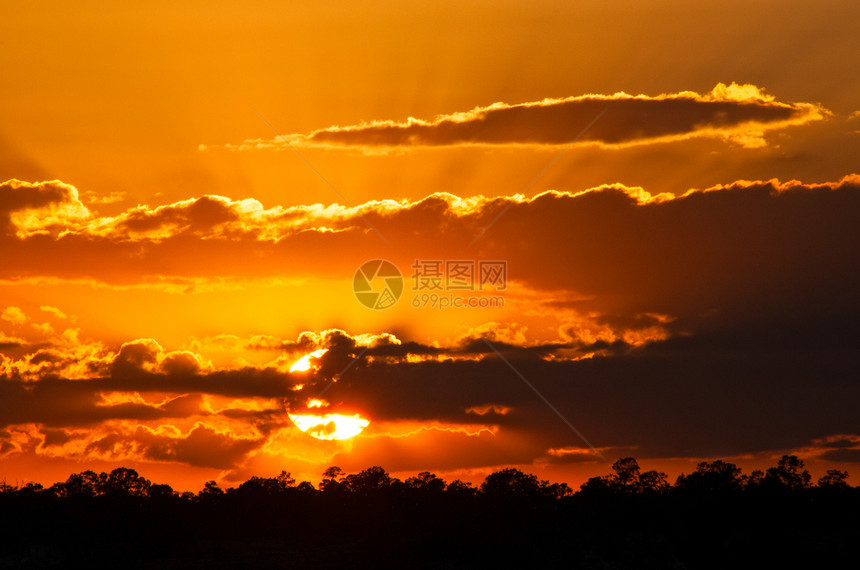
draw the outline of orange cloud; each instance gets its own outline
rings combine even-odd
[[[186,433],[171,424],[161,424],[154,427],[126,422],[109,422],[96,428],[71,430],[45,430],[36,428],[34,438],[42,440],[36,451],[40,455],[92,461],[133,462],[145,461],[177,462],[199,467],[229,468],[242,460],[249,451],[259,445],[263,436],[242,436],[197,421]]]
[[[838,182],[822,184],[769,181],[739,182],[675,197],[614,184],[575,193],[547,192],[529,199],[519,196],[462,200],[443,193],[413,202],[371,202],[352,208],[337,206],[263,210],[243,207],[242,203],[207,197],[152,209],[142,207],[114,218],[95,217],[86,222],[68,221],[57,237],[42,235],[6,239],[7,254],[0,277],[11,280],[29,278],[94,279],[101,282],[139,285],[177,282],[180,289],[193,289],[208,281],[223,285],[231,279],[255,279],[350,276],[363,259],[393,256],[396,263],[406,268],[417,258],[447,258],[465,255],[466,246],[488,229],[472,254],[489,259],[506,259],[519,270],[515,278],[533,288],[562,290],[585,297],[624,286],[626,295],[651,292],[668,273],[649,271],[648,266],[675,270],[688,261],[707,270],[688,273],[683,279],[704,277],[708,272],[745,263],[751,250],[737,232],[721,234],[714,224],[733,224],[762,247],[777,234],[789,244],[800,235],[781,221],[793,216],[807,217],[810,223],[849,231],[837,217],[853,207],[859,178],[850,175]],[[773,253],[778,256],[795,256],[825,244],[827,233],[810,233],[805,247],[787,247]],[[364,225],[365,217],[397,247],[393,251]],[[414,228],[441,228],[447,230],[430,241]],[[694,245],[721,252],[721,259],[693,254]],[[766,229],[755,220],[776,219],[778,224]],[[628,288],[622,277],[641,281],[639,288]],[[144,225],[129,224],[131,219],[148,220]],[[689,224],[691,216],[701,220],[698,225]]]
[[[0,314],[0,319],[5,320],[15,325],[20,325],[25,324],[28,320],[28,318],[20,308],[16,306],[8,306]]]
[[[754,84],[718,83],[711,92],[702,94],[690,91],[653,96],[618,93],[611,95],[593,94],[518,104],[496,103],[468,111],[439,116],[431,120],[411,118],[403,122],[377,121],[349,126],[337,126],[315,131],[306,136],[294,135],[269,141],[251,140],[239,145],[227,145],[227,148],[243,150],[284,147],[288,144],[386,148],[463,145],[565,145],[577,141],[583,144],[599,144],[613,147],[701,137],[723,138],[748,147],[765,146],[765,132],[824,119],[832,114],[819,105],[811,103],[781,103]]]
[[[489,414],[496,415],[505,415],[511,411],[510,407],[493,404],[486,404],[478,406],[473,406],[465,410],[468,413],[473,413],[482,416]]]
[[[631,452],[631,448],[613,448],[605,447],[594,450],[589,448],[577,446],[566,446],[568,447],[551,448],[546,451],[546,457],[539,459],[538,463],[558,463],[563,464],[572,463],[593,462],[600,461],[599,453],[605,457],[609,457]]]
[[[635,442],[646,457],[678,457],[688,453],[723,455],[793,448],[840,433],[860,433],[851,404],[858,400],[857,387],[835,371],[852,369],[860,280],[856,219],[860,206],[860,179],[855,174],[831,183],[740,181],[672,197],[616,184],[575,192],[462,200],[444,193],[416,201],[369,203],[356,207],[251,208],[225,198],[198,198],[163,207],[142,206],[113,217],[66,218],[49,232],[22,236],[15,226],[1,238],[7,254],[2,277],[83,278],[138,283],[154,276],[190,279],[323,277],[348,282],[361,260],[388,255],[404,271],[418,258],[507,259],[513,290],[524,290],[522,311],[509,320],[485,319],[435,340],[382,330],[361,334],[334,328],[292,336],[220,334],[171,348],[146,338],[111,344],[85,339],[75,328],[59,332],[31,327],[33,311],[6,307],[0,363],[0,423],[7,453],[26,454],[40,438],[19,426],[33,425],[39,430],[108,430],[84,441],[95,457],[121,457],[127,439],[131,457],[240,468],[290,425],[286,413],[325,393],[326,412],[366,417],[376,425],[495,426],[494,435],[423,431],[406,437],[363,438],[348,445],[393,460],[402,452],[404,467],[419,464],[418,449],[402,449],[426,440],[440,466],[457,467],[445,458],[445,441],[493,441],[484,451],[465,443],[474,466],[535,461],[563,462],[580,457],[575,453],[548,454],[546,450],[582,447],[582,441],[512,372],[507,360],[600,449],[623,449]],[[534,313],[553,315],[556,339],[534,341],[520,319]],[[208,351],[259,355],[255,362],[211,362]],[[299,356],[326,348],[308,371],[290,374],[289,367]],[[361,223],[365,216],[397,246],[393,252]],[[149,431],[172,424],[181,435]],[[224,454],[205,459],[205,444]],[[333,458],[340,448],[325,448],[324,458]],[[471,250],[466,246],[489,225]]]
[[[11,233],[16,233],[20,237],[45,233],[54,234],[68,224],[87,219],[90,215],[89,210],[80,202],[77,189],[70,185],[56,180],[40,183],[31,183],[12,179],[0,184],[0,238]]]
[[[337,330],[301,334],[298,339],[318,339],[305,348],[326,345],[319,367],[302,376],[302,386],[276,365],[259,367],[171,366],[171,356],[192,354],[166,350],[153,340],[134,340],[114,349],[100,347],[75,368],[49,367],[30,356],[7,362],[0,386],[0,452],[9,455],[31,454],[98,461],[171,462],[239,471],[261,453],[274,457],[313,457],[346,465],[385,460],[399,469],[426,467],[450,469],[536,462],[550,464],[592,461],[594,454],[524,385],[494,351],[472,342],[443,346],[423,345],[388,335],[351,334]],[[634,347],[614,346],[589,361],[563,357],[582,343],[578,340],[535,345],[525,338],[521,344],[490,340],[508,361],[605,451],[629,449],[633,441],[643,456],[678,457],[690,446],[719,456],[786,448],[788,442],[806,437],[822,458],[852,454],[856,443],[833,436],[851,428],[856,389],[833,376],[817,376],[820,390],[810,395],[806,378],[822,364],[797,347],[809,341],[802,336],[752,352],[746,345],[763,341],[749,332],[742,338],[732,329],[723,337],[704,327]],[[327,412],[366,417],[371,421],[367,433],[333,447],[320,446],[293,433],[286,411],[304,411],[324,389]],[[473,359],[411,360],[410,354],[474,355]],[[846,358],[835,342],[825,355],[830,365],[838,369]],[[75,347],[54,347],[58,363],[70,358]],[[62,378],[63,372],[86,369],[86,377]],[[294,350],[298,341],[282,340],[282,351]],[[737,404],[751,399],[759,402],[754,409]],[[765,365],[773,372],[763,377],[755,372]],[[205,356],[193,353],[193,362],[205,362]],[[46,348],[34,348],[31,355],[44,355]],[[756,428],[764,419],[773,426],[766,429]],[[346,363],[353,362],[347,374],[341,374]],[[764,397],[779,391],[780,399]]]
[[[69,318],[67,315],[57,308],[50,306],[40,306],[41,310],[50,314],[56,318],[61,320],[65,320]]]

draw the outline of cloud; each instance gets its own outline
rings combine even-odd
[[[52,232],[57,227],[88,218],[90,212],[79,200],[78,191],[72,186],[56,180],[46,182],[32,183],[11,179],[0,184],[0,240],[4,236],[15,233],[21,236]]]
[[[56,233],[5,236],[4,276],[41,275],[62,279],[81,276],[81,268],[103,281],[121,278],[134,284],[155,271],[184,279],[305,276],[350,279],[360,261],[388,255],[406,273],[415,259],[506,259],[511,282],[524,292],[528,311],[552,315],[558,321],[558,338],[537,342],[516,319],[478,324],[445,341],[433,342],[390,332],[308,331],[293,338],[223,335],[172,350],[153,339],[132,339],[115,347],[84,339],[73,329],[23,342],[7,334],[0,365],[0,428],[34,424],[40,429],[95,430],[128,422],[90,452],[106,454],[127,437],[140,442],[139,456],[156,457],[162,447],[127,427],[172,425],[185,437],[201,422],[196,438],[221,450],[220,437],[228,433],[242,442],[223,441],[225,461],[178,453],[178,435],[159,457],[182,457],[202,465],[237,465],[266,446],[273,434],[289,425],[284,413],[326,390],[327,412],[367,414],[373,426],[403,424],[443,427],[392,441],[378,439],[355,445],[391,459],[411,441],[433,441],[440,446],[431,457],[445,466],[444,442],[472,437],[442,426],[487,426],[495,452],[475,453],[471,465],[524,461],[562,462],[583,459],[575,453],[548,454],[547,450],[587,447],[487,344],[487,340],[598,448],[625,449],[635,445],[643,457],[717,456],[801,448],[837,434],[860,433],[853,404],[860,396],[851,373],[856,367],[860,242],[856,221],[860,206],[860,179],[854,175],[829,183],[741,181],[670,197],[616,184],[571,193],[545,192],[534,197],[460,198],[443,193],[417,201],[367,203],[354,208],[314,206],[286,209],[212,197],[152,208],[144,205],[112,218],[67,219]],[[258,364],[212,365],[209,351],[242,350],[261,355]],[[327,348],[308,374],[289,374],[289,367],[299,356]],[[364,227],[364,215],[397,246],[393,252]],[[27,449],[22,436],[10,433],[6,450]],[[832,446],[814,454],[829,457],[847,456]],[[492,223],[471,250],[465,246]],[[9,312],[8,326],[21,318]],[[419,459],[404,455],[403,466]]]
[[[241,435],[200,422],[196,423],[185,432],[170,424],[157,424],[152,427],[132,422],[113,421],[88,429],[52,429],[33,424],[20,424],[0,431],[0,456],[27,453],[45,457],[104,462],[174,462],[192,466],[227,469],[241,463],[249,452],[260,444],[265,436],[261,433]]]
[[[809,457],[839,463],[860,463],[860,435],[855,434],[837,433],[824,437],[814,439],[808,445],[789,450],[790,453],[803,457]]]
[[[519,272],[511,277],[533,287],[562,289],[585,297],[626,287],[628,295],[642,290],[627,287],[620,274],[633,277],[652,293],[659,294],[671,271],[680,280],[699,279],[700,285],[724,282],[740,264],[747,273],[771,266],[773,277],[797,265],[799,255],[816,264],[842,265],[838,257],[816,255],[818,251],[851,250],[851,225],[845,217],[856,207],[858,178],[851,175],[838,182],[823,184],[769,181],[742,181],[673,197],[615,184],[575,193],[547,192],[529,199],[519,196],[462,200],[444,193],[416,201],[369,202],[353,208],[313,206],[263,209],[244,201],[205,197],[156,208],[140,207],[116,217],[65,223],[61,236],[37,235],[9,240],[0,279],[49,277],[135,284],[185,278],[184,287],[194,284],[190,279],[260,278],[351,275],[360,260],[393,255],[404,270],[417,258],[441,259],[468,254],[508,260]],[[394,253],[366,226],[362,218],[371,221],[396,247]],[[414,228],[446,228],[430,241]],[[465,246],[490,226],[471,254]],[[685,263],[697,269],[682,274]],[[756,256],[766,256],[767,264],[759,264]]]
[[[315,131],[305,136],[297,135],[271,141],[253,140],[226,147],[240,150],[284,147],[288,144],[360,147],[431,147],[461,145],[564,145],[574,142],[619,146],[702,137],[718,137],[749,147],[765,146],[765,132],[824,119],[832,113],[815,103],[782,103],[753,84],[719,83],[710,93],[701,94],[690,91],[653,96],[618,93],[611,95],[593,94],[518,104],[496,103],[468,111],[439,116],[431,120],[411,118],[404,122],[378,121],[356,125],[331,127]]]
[[[15,325],[21,325],[26,323],[28,319],[24,312],[19,307],[13,306],[8,306],[0,314],[0,319],[5,320]]]
[[[860,178],[854,174],[834,183],[807,184],[797,181],[739,181],[674,197],[616,184],[570,193],[549,191],[528,199],[521,196],[461,199],[444,193],[416,201],[370,202],[353,208],[314,206],[264,209],[260,204],[209,197],[156,208],[140,207],[114,218],[93,218],[86,223],[70,222],[62,236],[37,235],[9,240],[0,278],[94,279],[105,283],[134,284],[180,280],[184,287],[208,280],[322,277],[349,280],[362,260],[384,257],[393,260],[407,276],[415,259],[499,259],[507,261],[510,279],[529,291],[541,292],[531,306],[555,314],[591,315],[587,328],[576,318],[566,334],[581,341],[636,344],[636,337],[657,338],[666,331],[730,321],[764,324],[792,319],[798,323],[830,314],[834,320],[814,326],[827,335],[837,334],[831,324],[844,323],[860,310],[854,293],[860,285],[857,267],[850,262],[860,254],[855,218],[860,206]],[[364,225],[364,217],[397,246],[392,250]],[[480,235],[473,248],[465,247]]]
[[[37,453],[25,443],[45,439],[40,449],[55,456],[111,460],[174,461],[198,466],[238,469],[256,453],[300,455],[310,443],[281,435],[290,426],[285,410],[305,410],[306,402],[325,389],[326,413],[361,413],[372,425],[352,442],[349,456],[336,446],[326,448],[327,459],[355,466],[371,457],[401,469],[434,468],[483,467],[505,464],[585,462],[594,460],[595,453],[508,367],[508,361],[600,450],[635,450],[642,457],[726,456],[810,447],[809,454],[835,460],[854,452],[856,437],[837,434],[860,433],[860,426],[852,406],[860,397],[860,386],[838,372],[852,369],[853,355],[838,345],[812,347],[802,335],[790,342],[730,331],[719,333],[694,331],[585,359],[559,358],[577,342],[534,344],[523,337],[492,341],[506,360],[470,341],[432,347],[386,335],[353,334],[334,330],[302,333],[297,340],[282,339],[283,352],[325,346],[328,350],[309,373],[290,375],[276,358],[270,365],[241,368],[202,366],[206,355],[166,350],[153,340],[141,339],[92,355],[92,361],[76,365],[89,375],[73,380],[58,375],[72,348],[40,349],[21,361],[36,369],[29,377],[10,371],[0,384],[0,428],[6,430],[5,453]],[[355,363],[342,375],[344,360]],[[260,340],[238,339],[243,346]]]
[[[83,194],[87,202],[86,203],[99,205],[106,204],[113,204],[124,201],[127,197],[126,192],[118,191],[110,192],[107,196],[98,194],[98,193],[92,191],[88,191]]]
[[[55,307],[49,306],[40,306],[40,310],[48,313],[54,316],[55,318],[63,320],[70,318],[59,309]]]
[[[860,387],[839,374],[821,373],[823,365],[830,370],[850,370],[852,359],[846,351],[798,351],[795,346],[760,351],[740,340],[719,350],[702,348],[668,349],[659,342],[619,355],[572,361],[553,361],[531,358],[525,351],[509,350],[505,358],[596,446],[618,448],[635,445],[645,457],[681,457],[696,453],[719,456],[792,448],[827,435],[860,427],[850,405],[860,396]],[[533,441],[533,459],[542,455],[539,442],[555,447],[586,446],[508,366],[493,354],[474,361],[375,363],[356,367],[326,391],[325,397],[336,405],[352,405],[377,421],[445,422],[455,424],[492,423],[500,427],[499,438],[515,432]],[[505,415],[477,417],[468,411],[488,401],[509,410]],[[310,394],[322,386],[318,384],[305,387]]]
[[[7,454],[31,454],[81,460],[178,462],[201,467],[230,468],[242,462],[247,453],[262,446],[272,432],[288,423],[281,396],[291,393],[288,375],[271,367],[213,368],[202,356],[188,351],[166,350],[153,339],[137,339],[112,349],[101,344],[79,340],[77,344],[65,344],[69,336],[32,346],[9,343],[10,350],[25,351],[17,360],[0,353],[0,452]]]
[[[285,409],[306,410],[306,402],[343,370],[344,362],[356,360],[353,369],[367,372],[371,367],[410,363],[410,355],[478,355],[465,343],[440,348],[402,341],[390,333],[350,335],[344,331],[334,329],[317,332],[307,331],[294,340],[271,337],[233,338],[230,345],[283,353],[265,366],[235,368],[201,365],[206,356],[186,351],[168,351],[153,339],[137,339],[111,349],[97,343],[65,346],[55,341],[50,348],[40,346],[16,360],[4,360],[5,377],[0,384],[0,426],[18,435],[6,442],[7,453],[39,453],[50,456],[107,461],[177,461],[199,466],[237,469],[249,454],[263,451],[289,424]],[[456,458],[470,457],[470,464],[485,465],[494,463],[492,450],[508,449],[506,457],[521,459],[530,457],[530,446],[513,432],[478,453],[479,439],[495,438],[495,429],[486,424],[510,413],[511,407],[466,398],[475,404],[438,414],[460,418],[456,423],[439,420],[405,429],[401,415],[380,414],[369,434],[373,440],[359,446],[369,453],[382,453],[393,458],[403,442],[436,442],[435,460],[453,467]],[[328,349],[312,372],[294,375],[285,371],[296,356],[321,347]],[[359,397],[334,400],[325,407],[327,411],[352,412]],[[45,440],[41,446],[21,447],[22,432],[30,433],[28,441]],[[444,450],[458,441],[466,447],[453,456]],[[410,465],[420,457],[411,455],[391,464]],[[74,379],[62,375],[78,371]],[[402,443],[385,442],[390,437]]]
[[[819,457],[826,460],[843,463],[860,463],[860,448],[850,448],[848,449],[839,449],[829,450],[821,454]]]
[[[552,464],[560,464],[583,463],[594,462],[600,460],[599,456],[591,448],[574,446],[566,446],[568,447],[552,448],[546,450],[546,456],[537,461]],[[596,450],[605,457],[619,457],[625,455],[630,455],[634,453],[634,448],[613,448],[606,447]]]
[[[248,452],[259,445],[263,437],[239,437],[228,431],[217,430],[203,423],[198,423],[186,433],[173,429],[169,425],[154,429],[143,426],[115,430],[104,434],[90,434],[83,451],[84,457],[91,459],[96,458],[113,461],[171,461],[199,467],[229,468],[241,462]]]
[[[19,348],[25,346],[26,342],[25,340],[17,337],[13,337],[6,334],[0,331],[0,350],[7,350],[15,348]],[[0,353],[0,358],[4,358],[6,357]],[[4,368],[1,364],[0,369]]]

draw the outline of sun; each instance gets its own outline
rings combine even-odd
[[[305,355],[298,360],[290,367],[289,372],[301,372],[310,370],[311,366],[311,359],[315,359],[320,357],[327,352],[327,349],[319,349]]]
[[[351,438],[362,432],[370,424],[369,420],[362,418],[357,414],[351,416],[333,413],[323,415],[305,414],[288,414],[293,423],[302,431],[313,437],[323,440],[343,440]]]

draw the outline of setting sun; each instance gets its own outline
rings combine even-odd
[[[289,414],[290,419],[302,431],[315,438],[322,440],[343,440],[351,438],[362,432],[370,424],[369,420],[362,418],[356,414],[352,416],[331,413],[323,415],[301,414]]]
[[[312,366],[311,360],[320,357],[326,353],[328,349],[319,349],[303,356],[292,365],[289,370],[291,372],[302,372],[310,370]]]

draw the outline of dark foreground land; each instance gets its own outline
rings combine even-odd
[[[765,473],[742,474],[734,465],[720,461],[700,464],[697,471],[669,485],[663,473],[641,471],[632,457],[616,461],[613,474],[591,479],[575,494],[565,484],[550,484],[513,468],[491,474],[478,489],[458,481],[448,484],[427,472],[400,482],[377,466],[348,476],[335,467],[327,470],[320,486],[295,482],[286,472],[275,478],[254,478],[226,492],[210,481],[200,493],[175,494],[167,485],[152,484],[128,468],[108,473],[82,472],[46,489],[38,485],[0,487],[0,568],[629,568],[799,568],[856,567],[860,553],[860,489],[848,486],[845,472],[831,471],[813,486],[801,460],[788,455]]]

